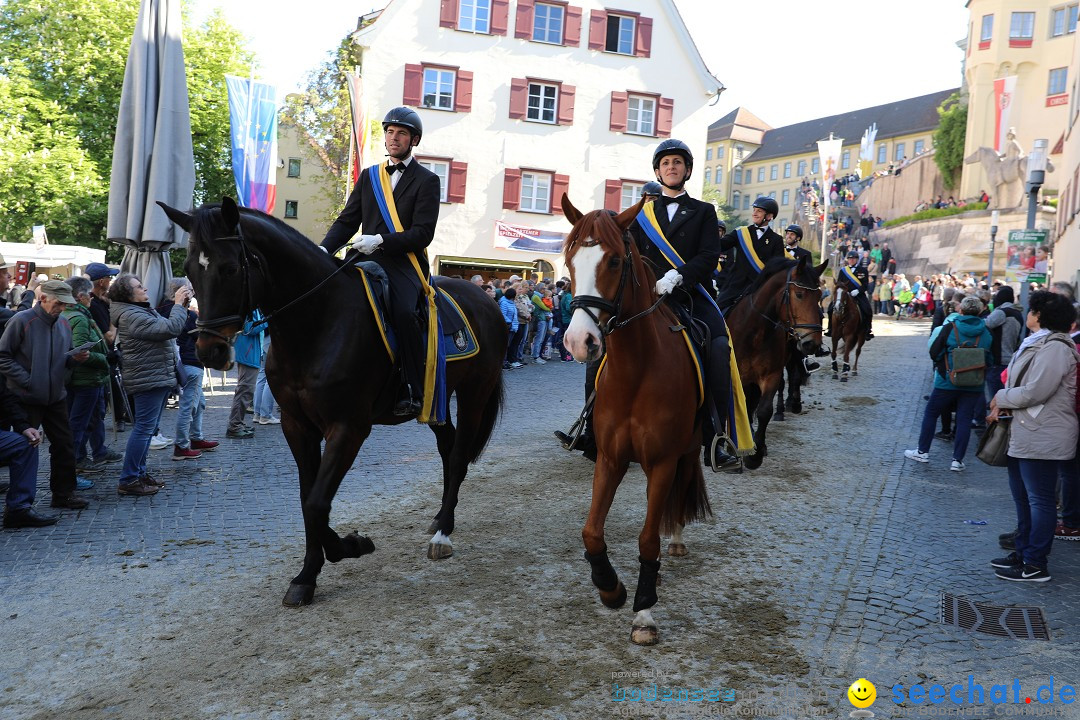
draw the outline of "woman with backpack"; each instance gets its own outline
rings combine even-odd
[[[955,434],[951,470],[957,472],[965,470],[964,458],[970,437],[972,420],[982,401],[985,368],[990,362],[991,337],[980,314],[984,307],[977,297],[965,297],[959,307],[959,313],[948,317],[945,323],[932,333],[929,345],[931,358],[935,361],[934,385],[925,409],[917,449],[905,450],[905,457],[923,463],[929,463],[929,451],[934,435],[937,417],[955,402],[956,406]]]
[[[1050,580],[1047,563],[1056,527],[1056,486],[1060,462],[1075,457],[1079,425],[1076,412],[1077,363],[1080,358],[1069,332],[1077,314],[1068,298],[1048,291],[1031,293],[1026,324],[1031,333],[1020,345],[1008,366],[1006,386],[997,392],[991,402],[989,420],[996,421],[1008,410],[1012,415],[1007,456],[1010,489],[1016,506],[1018,523],[1013,552],[1008,556],[990,561],[1000,579],[1025,582],[1044,582]]]

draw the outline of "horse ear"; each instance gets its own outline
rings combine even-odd
[[[240,214],[239,210],[234,200],[231,197],[223,196],[221,206],[222,218],[227,228],[232,228],[238,226]]]
[[[161,201],[156,202],[164,211],[171,221],[183,229],[184,231],[189,232],[193,223],[193,215],[169,206]]]
[[[830,261],[826,260],[819,265],[813,268],[815,275],[820,278],[828,266],[829,262]]]
[[[567,193],[564,192],[561,199],[561,206],[565,216],[571,224],[576,224],[583,216],[581,212],[571,203]]]
[[[629,227],[640,212],[646,201],[644,194],[638,203],[618,214],[615,219],[617,224],[621,230],[625,231]]]

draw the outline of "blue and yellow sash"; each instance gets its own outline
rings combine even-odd
[[[727,421],[728,433],[739,455],[751,454],[755,449],[733,343],[729,345],[729,364],[731,384],[728,395]],[[674,269],[678,269],[686,264],[666,238],[657,220],[655,213],[655,202],[646,202],[636,218],[639,225],[655,246]],[[719,309],[712,297],[699,283],[696,288],[712,305],[720,313]],[[724,409],[717,407],[717,413],[722,413]]]
[[[841,268],[841,275],[849,281],[856,288],[861,288],[863,283],[852,273],[847,265],[843,265]]]
[[[760,258],[756,252],[750,232],[749,227],[744,226],[738,229],[736,235],[739,241],[740,248],[746,257],[751,267],[756,273],[760,273],[763,269],[765,264]]]
[[[424,397],[418,421],[422,423],[443,424],[446,420],[446,359],[439,341],[441,335],[434,289],[430,284],[419,263],[415,252],[407,255],[420,281],[428,306],[428,320],[427,349],[424,370]],[[370,184],[384,222],[392,232],[403,232],[404,228],[396,209],[390,178],[384,163],[368,168]],[[428,259],[425,249],[423,258]]]

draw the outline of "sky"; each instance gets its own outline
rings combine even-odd
[[[968,16],[964,0],[861,0],[854,2],[791,0],[675,0],[709,69],[727,88],[716,103],[710,122],[742,105],[774,128],[960,86],[962,54],[955,42],[966,36]],[[300,87],[307,72],[325,61],[338,41],[355,28],[358,16],[387,4],[377,0],[191,0],[196,22],[216,7],[222,7],[229,21],[249,38],[259,60],[257,75],[288,93]]]

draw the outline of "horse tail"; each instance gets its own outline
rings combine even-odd
[[[697,449],[681,457],[677,465],[674,481],[664,507],[661,522],[661,533],[670,534],[674,530],[676,525],[684,526],[696,521],[704,521],[711,517],[712,513],[702,468],[698,455]]]
[[[503,380],[503,374],[500,370],[496,376],[496,382],[484,406],[479,425],[476,432],[473,444],[469,451],[467,462],[472,463],[477,461],[482,454],[490,438],[499,415],[505,403],[505,390]]]

